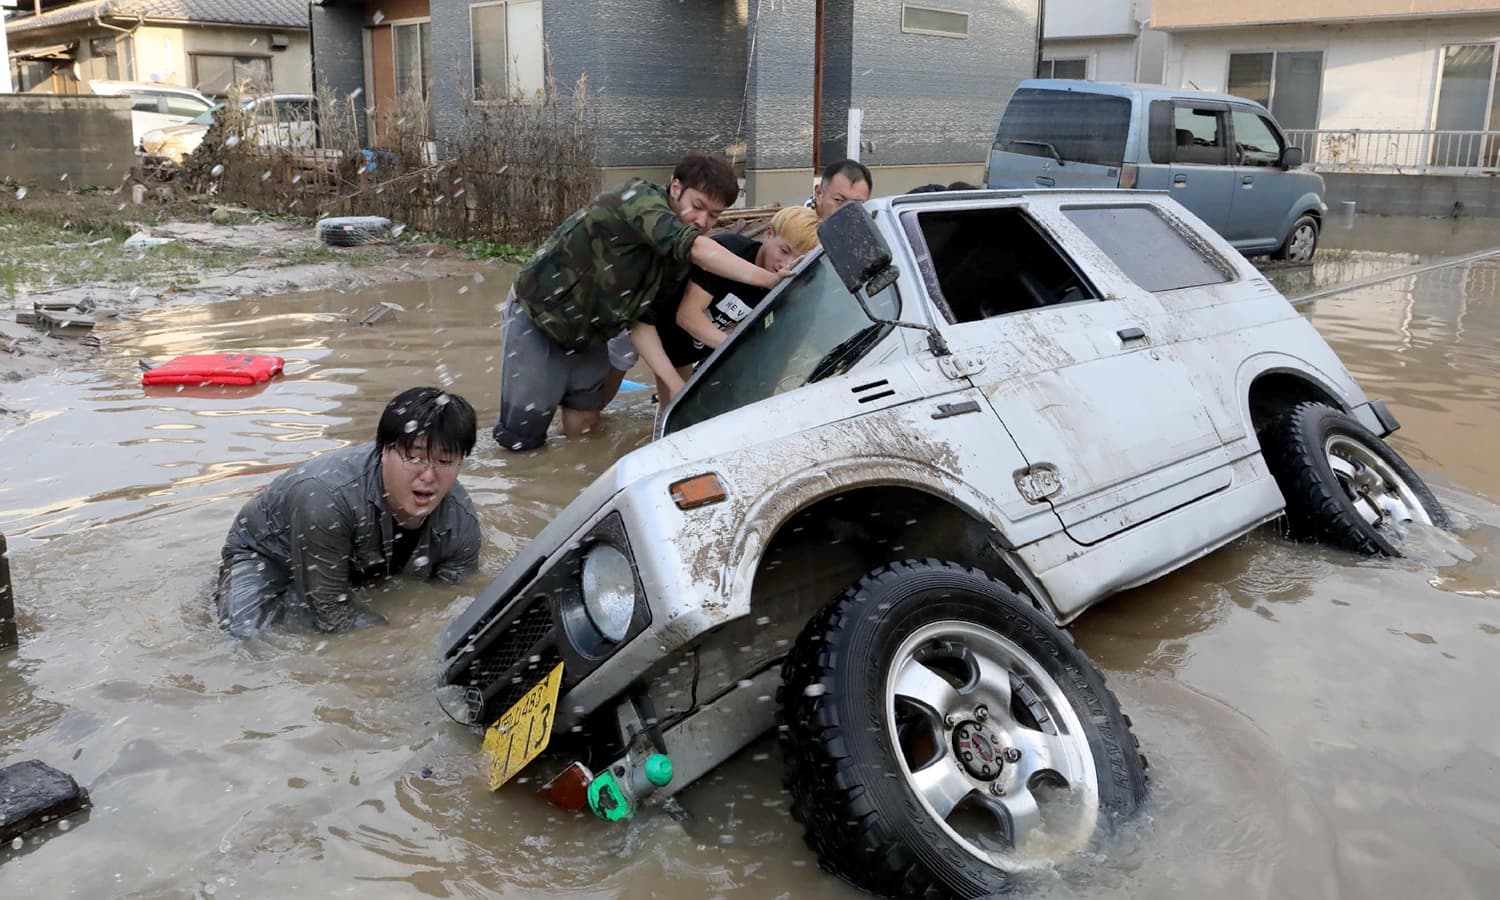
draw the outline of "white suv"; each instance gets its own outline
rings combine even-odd
[[[1368,399],[1321,337],[1240,253],[1163,193],[967,191],[850,203],[819,227],[823,245],[702,365],[663,416],[660,439],[621,458],[522,551],[444,635],[443,676],[484,738],[492,784],[505,781],[551,744],[538,768],[558,802],[581,796],[603,818],[629,816],[645,797],[679,791],[775,725],[794,815],[826,867],[877,893],[917,896],[996,894],[1032,868],[1075,860],[1109,825],[1146,802],[1144,761],[1114,695],[1060,626],[1111,594],[1153,580],[1282,515],[1296,534],[1367,554],[1397,554],[1405,529],[1448,524],[1432,493],[1382,439],[1397,427],[1382,403]]]

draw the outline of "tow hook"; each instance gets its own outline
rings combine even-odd
[[[589,807],[599,818],[613,822],[631,818],[643,802],[658,789],[670,783],[673,775],[673,766],[669,756],[655,752],[639,763],[633,763],[628,758],[597,774],[588,785],[587,800]]]

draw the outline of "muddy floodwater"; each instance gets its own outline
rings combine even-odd
[[[857,896],[820,870],[786,813],[775,746],[764,739],[683,797],[691,823],[651,813],[624,827],[550,809],[519,782],[490,795],[477,766],[477,739],[447,719],[434,698],[438,634],[515,552],[610,462],[649,437],[652,404],[641,392],[619,400],[605,434],[517,457],[500,457],[486,431],[496,409],[498,303],[511,272],[494,266],[483,282],[460,279],[161,310],[99,328],[106,349],[93,366],[0,386],[0,404],[34,414],[0,435],[0,528],[9,538],[23,646],[0,654],[0,764],[39,756],[90,788],[94,811],[0,851],[0,894],[11,897],[766,897]],[[1117,597],[1084,616],[1073,629],[1132,715],[1152,775],[1153,804],[1096,858],[1040,880],[1037,897],[1495,897],[1500,880],[1500,506],[1500,256],[1325,297],[1303,308],[1373,397],[1385,398],[1404,426],[1392,439],[1454,513],[1456,533],[1418,535],[1408,559],[1375,562],[1284,541],[1268,527],[1159,582]],[[333,638],[228,639],[214,627],[207,600],[220,543],[238,505],[288,465],[372,435],[377,413],[396,390],[418,383],[444,383],[476,404],[485,436],[462,472],[488,536],[480,575],[456,588],[404,584],[370,598],[391,626]],[[142,391],[137,361],[211,350],[267,350],[287,357],[286,380],[256,392]],[[395,321],[363,328],[351,323],[382,299],[407,307]],[[1396,255],[1388,269],[1421,260]]]

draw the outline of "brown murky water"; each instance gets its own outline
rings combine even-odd
[[[498,301],[509,273],[496,267],[484,283],[461,280],[165,310],[109,328],[100,366],[4,387],[0,401],[46,412],[0,437],[0,529],[10,536],[24,644],[0,669],[0,764],[37,756],[73,774],[93,792],[94,812],[7,854],[0,877],[5,896],[405,896],[756,897],[854,896],[819,870],[784,811],[774,747],[764,740],[683,798],[697,818],[686,827],[658,813],[621,828],[550,810],[517,784],[494,796],[483,790],[473,737],[445,719],[433,696],[437,636],[485,579],[456,588],[403,585],[372,600],[392,626],[326,640],[283,638],[236,644],[214,629],[205,601],[223,533],[239,503],[286,465],[369,435],[386,398],[411,383],[448,382],[492,421],[495,405]],[[1500,259],[1425,273],[1316,303],[1306,310],[1372,395],[1386,398],[1404,426],[1394,443],[1429,479],[1460,525],[1452,539],[1434,535],[1405,560],[1373,562],[1282,541],[1268,528],[1160,582],[1120,597],[1084,617],[1074,629],[1132,714],[1154,778],[1154,805],[1105,855],[1039,886],[1042,897],[1493,897],[1500,863],[1500,735],[1492,689],[1500,653],[1500,499],[1500,369]],[[520,458],[500,457],[486,437],[463,473],[490,538],[482,569],[492,573],[612,460],[649,435],[650,400],[634,393],[618,406],[607,434]],[[256,393],[201,397],[189,392],[142,396],[135,361],[213,348],[276,351],[289,359],[286,381]],[[395,323],[363,329],[346,321],[386,298],[409,308]]]

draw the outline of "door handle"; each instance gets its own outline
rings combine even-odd
[[[1173,187],[1185,187],[1187,184],[1187,177],[1184,175],[1176,175],[1173,179]]]
[[[1117,336],[1123,345],[1128,345],[1132,343],[1145,341],[1147,336],[1143,329],[1136,327],[1129,327],[1117,331]]]
[[[1038,186],[1045,187],[1051,187],[1055,186],[1055,178],[1048,176],[1037,176],[1035,181]]]
[[[1242,184],[1246,186],[1253,186],[1254,180],[1254,176],[1247,175],[1242,177]]]

